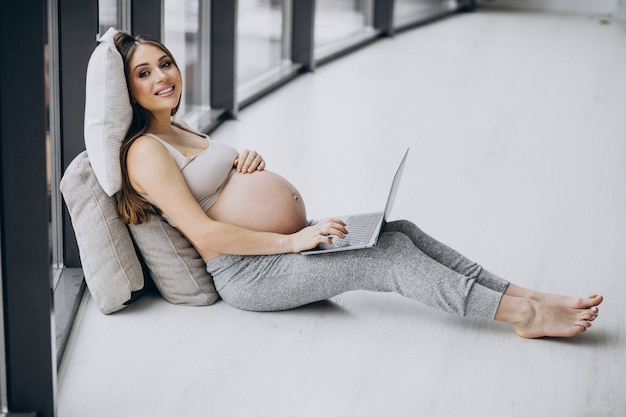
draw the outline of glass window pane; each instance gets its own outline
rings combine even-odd
[[[208,0],[163,0],[164,15],[163,42],[174,56],[181,72],[184,90],[177,116],[183,118],[194,128],[199,128],[198,120],[209,111],[209,42],[207,36],[209,32]]]
[[[237,84],[241,85],[250,82],[272,70],[281,67],[288,58],[284,52],[284,12],[287,0],[238,0],[238,21],[237,34],[238,38],[237,61]]]
[[[457,6],[457,0],[395,0],[394,9],[394,26],[396,27],[409,24],[449,11],[456,10]]]
[[[98,22],[99,33],[103,34],[111,27],[126,31],[131,33],[131,21],[130,10],[131,0],[98,0]]]
[[[361,33],[370,26],[371,5],[371,1],[367,0],[317,0],[315,7],[315,43],[316,47],[321,46],[350,37],[353,35]]]
[[[60,137],[59,86],[58,39],[56,35],[56,26],[51,23],[49,17],[44,49],[45,69],[45,104],[47,113],[45,146],[46,150],[48,197],[49,227],[49,235],[51,251],[53,272],[52,277],[52,289],[57,286],[64,263],[62,201],[59,185],[61,174],[61,148]]]
[[[120,22],[118,22],[118,8],[117,6],[118,0],[99,0],[98,7],[99,29],[99,33],[103,34],[107,31],[109,27],[121,28]]]

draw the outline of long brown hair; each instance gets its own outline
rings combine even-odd
[[[145,134],[153,119],[152,114],[129,97],[133,112],[133,119],[120,148],[120,159],[122,178],[121,190],[117,193],[118,203],[118,210],[125,223],[140,224],[148,221],[155,208],[137,193],[131,185],[128,175],[127,160],[128,150],[137,138]],[[129,75],[130,71],[130,62],[134,53],[139,45],[151,45],[160,49],[169,57],[176,68],[179,69],[173,56],[163,44],[147,36],[142,35],[134,37],[124,31],[118,31],[114,38],[115,44],[123,59],[126,80],[130,97]],[[180,100],[176,107],[172,109],[171,116],[175,115],[180,105]]]

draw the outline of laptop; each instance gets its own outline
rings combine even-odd
[[[366,248],[373,247],[377,242],[380,232],[390,213],[396,196],[402,174],[408,155],[409,149],[407,149],[394,176],[384,211],[349,215],[343,216],[332,216],[342,220],[346,223],[346,227],[348,231],[348,235],[343,239],[331,235],[331,244],[323,243],[314,249],[301,252],[302,255],[311,255]]]

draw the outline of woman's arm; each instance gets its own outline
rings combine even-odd
[[[210,219],[198,204],[189,189],[179,169],[172,156],[161,143],[149,137],[140,137],[129,149],[127,161],[131,185],[137,192],[149,195],[156,206],[177,225],[178,230],[186,236],[205,260],[214,257],[216,253],[255,255],[297,252],[315,247],[321,242],[330,243],[327,234],[341,235],[346,229],[340,230],[343,226],[335,221],[329,220],[291,235],[252,231]]]

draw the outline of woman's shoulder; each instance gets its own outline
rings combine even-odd
[[[129,151],[140,152],[148,152],[159,151],[163,149],[162,141],[154,135],[149,133],[144,133],[136,138],[130,146]]]
[[[128,149],[128,160],[130,163],[137,162],[143,163],[147,161],[163,158],[163,157],[172,158],[171,152],[167,149],[161,140],[150,134],[143,134],[135,139]]]

